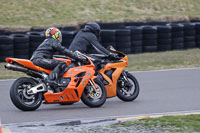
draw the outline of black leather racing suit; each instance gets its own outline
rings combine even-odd
[[[78,60],[79,60],[79,57],[73,52],[67,49],[61,45],[57,39],[49,38],[48,38],[44,40],[34,52],[30,60],[32,61],[34,65],[39,66],[46,69],[53,70],[49,76],[48,78],[51,80],[54,80],[61,76],[61,70],[65,70],[67,68],[67,64],[63,61],[55,60],[52,59],[55,52],[58,52],[65,55],[75,59]]]
[[[97,38],[95,34],[90,31],[82,29],[82,30],[79,31],[78,34],[77,34],[72,42],[69,47],[69,50],[75,51],[77,50],[83,53],[90,54],[94,54],[98,53],[108,55],[111,53],[106,49],[99,43]]]

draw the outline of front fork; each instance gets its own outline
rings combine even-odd
[[[129,73],[127,71],[123,71],[122,73],[123,79],[124,77],[125,83],[124,81],[125,86],[130,87],[134,86],[129,82],[129,81],[127,77],[127,73]]]
[[[91,85],[94,91],[96,91],[97,87],[94,81],[94,79],[98,78],[95,76],[93,78],[89,80],[89,82]]]
[[[125,80],[125,81],[129,82],[128,78],[127,77],[127,73],[126,75],[127,71],[123,71],[122,74],[122,75]]]

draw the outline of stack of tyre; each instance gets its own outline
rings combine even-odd
[[[129,54],[131,53],[131,30],[129,29],[117,29],[116,32],[116,46],[118,50],[124,52],[124,53]]]
[[[4,35],[4,30],[2,29],[0,29],[0,35]]]
[[[77,29],[77,27],[75,26],[65,26],[60,28],[58,27],[59,30],[66,31],[76,31]]]
[[[172,42],[171,35],[171,27],[169,26],[164,25],[162,26],[157,26],[158,40],[158,51],[167,51],[172,49],[171,42]]]
[[[26,33],[29,37],[29,59],[31,57],[33,53],[37,48],[44,40],[45,39],[44,32],[36,31],[31,31]]]
[[[195,24],[193,23],[185,23],[184,26],[184,47],[187,49],[191,48],[195,48],[196,46],[196,31]]]
[[[183,49],[184,49],[184,26],[182,24],[170,23],[172,24],[168,24],[168,26],[171,26],[172,40],[172,49],[176,50]]]
[[[13,38],[9,36],[3,35],[1,35],[0,38],[0,61],[3,62],[4,62],[6,57],[14,57],[14,51]]]
[[[155,26],[143,26],[143,51],[146,52],[153,52],[157,51],[157,27]]]
[[[196,31],[196,46],[199,47],[200,47],[200,23],[195,23]]]
[[[24,34],[11,34],[10,36],[13,38],[14,42],[14,57],[16,58],[29,59],[29,36]]]
[[[66,47],[67,49],[73,40],[77,32],[78,31],[61,31],[62,33],[62,39],[63,37],[62,41],[62,45]]]
[[[142,46],[143,42],[142,39],[143,41],[142,27],[131,26],[127,26],[126,28],[131,30],[131,53],[142,53],[143,51],[143,44]]]
[[[103,29],[123,29],[125,27],[123,22],[114,22],[110,23],[99,23],[99,24],[102,30]]]
[[[100,35],[101,44],[106,48],[111,45],[112,46],[115,48],[116,48],[116,31],[114,30],[101,30]]]

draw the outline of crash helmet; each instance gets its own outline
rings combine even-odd
[[[84,28],[86,30],[88,30],[95,34],[97,37],[100,35],[100,31],[101,29],[99,25],[100,24],[98,24],[94,22],[90,22],[86,23],[86,24]]]
[[[57,39],[61,44],[62,40],[62,35],[60,30],[54,27],[50,27],[52,28],[48,28],[45,33],[46,38],[52,38]]]

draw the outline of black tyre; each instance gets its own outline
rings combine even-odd
[[[100,35],[103,43],[104,42],[115,42],[116,38],[115,40],[116,37],[115,36],[115,30],[101,30]]]
[[[171,44],[167,45],[166,44],[162,45],[158,45],[158,51],[167,51],[172,49],[172,48]]]
[[[10,96],[13,103],[17,108],[23,111],[33,111],[35,110],[41,105],[42,101],[42,93],[39,93],[35,95],[28,95],[26,91],[28,90],[29,86],[33,87],[34,86],[38,83],[34,80],[35,79],[24,77],[17,79],[13,84],[10,89]]]
[[[157,39],[158,35],[153,33],[154,34],[143,34],[143,39],[146,40],[150,40]]]
[[[143,39],[143,34],[131,34],[131,40],[134,41],[138,41]]]
[[[124,28],[129,29],[131,30],[131,34],[137,34],[135,35],[139,34],[142,34],[142,27],[131,26],[127,26]]]
[[[65,31],[76,31],[77,29],[77,27],[75,26],[64,26],[62,30]],[[60,27],[59,29],[61,29]]]
[[[161,39],[171,39],[172,34],[170,33],[158,33],[158,38]]]
[[[11,34],[10,36],[14,38],[14,43],[25,43],[29,42],[29,36],[24,34]]]
[[[146,52],[156,52],[158,48],[157,47],[159,46],[155,46],[151,45],[153,46],[143,46],[143,51]]]
[[[157,27],[157,32],[160,33],[170,33],[171,31],[171,27],[170,26],[162,25],[163,26],[160,25],[158,26]]]
[[[132,41],[131,44],[131,46],[142,46],[143,42],[141,41]]]
[[[102,43],[102,44],[105,48],[111,45],[112,46],[115,48],[116,48],[116,43],[114,42],[105,42],[107,43]]]
[[[130,42],[131,40],[131,36],[116,36],[116,42]]]
[[[137,80],[134,76],[127,72],[126,74],[128,81],[128,83],[121,74],[120,78],[118,79],[117,88],[117,97],[122,100],[125,101],[132,101],[136,99],[138,97],[140,88],[139,89],[139,84]],[[132,83],[132,87],[131,85]]]
[[[157,27],[153,26],[143,26],[143,33],[146,34],[156,34],[157,32]]]
[[[125,48],[120,47],[119,49],[118,47],[118,50],[126,54],[130,54],[131,52],[131,47]]]
[[[178,31],[180,32],[172,32],[172,38],[183,37],[184,37],[184,32],[182,31]]]
[[[29,37],[30,38],[30,42],[42,42],[45,38],[45,36],[40,32],[35,32],[37,31],[33,32],[35,31],[31,31],[26,33]]]
[[[13,37],[8,36],[4,35],[0,35],[0,45],[4,44],[2,45],[9,44],[13,44]]]
[[[111,23],[99,23],[99,24],[102,30],[103,29],[123,29],[124,27],[124,23],[122,22],[113,22]]]
[[[82,99],[82,102],[88,106],[93,108],[102,106],[105,103],[107,95],[106,90],[106,89],[102,83],[102,82],[97,79],[94,80],[94,81],[97,87],[96,89],[98,90],[94,91],[92,86],[91,85],[87,85],[82,94],[81,101]]]
[[[5,49],[5,51],[9,50],[13,50],[14,47],[12,43],[11,45],[7,44],[8,45],[4,44],[6,45],[0,45],[0,51],[4,51]]]
[[[135,47],[131,47],[131,53],[142,53],[143,51],[143,47],[141,46],[137,46]]]

